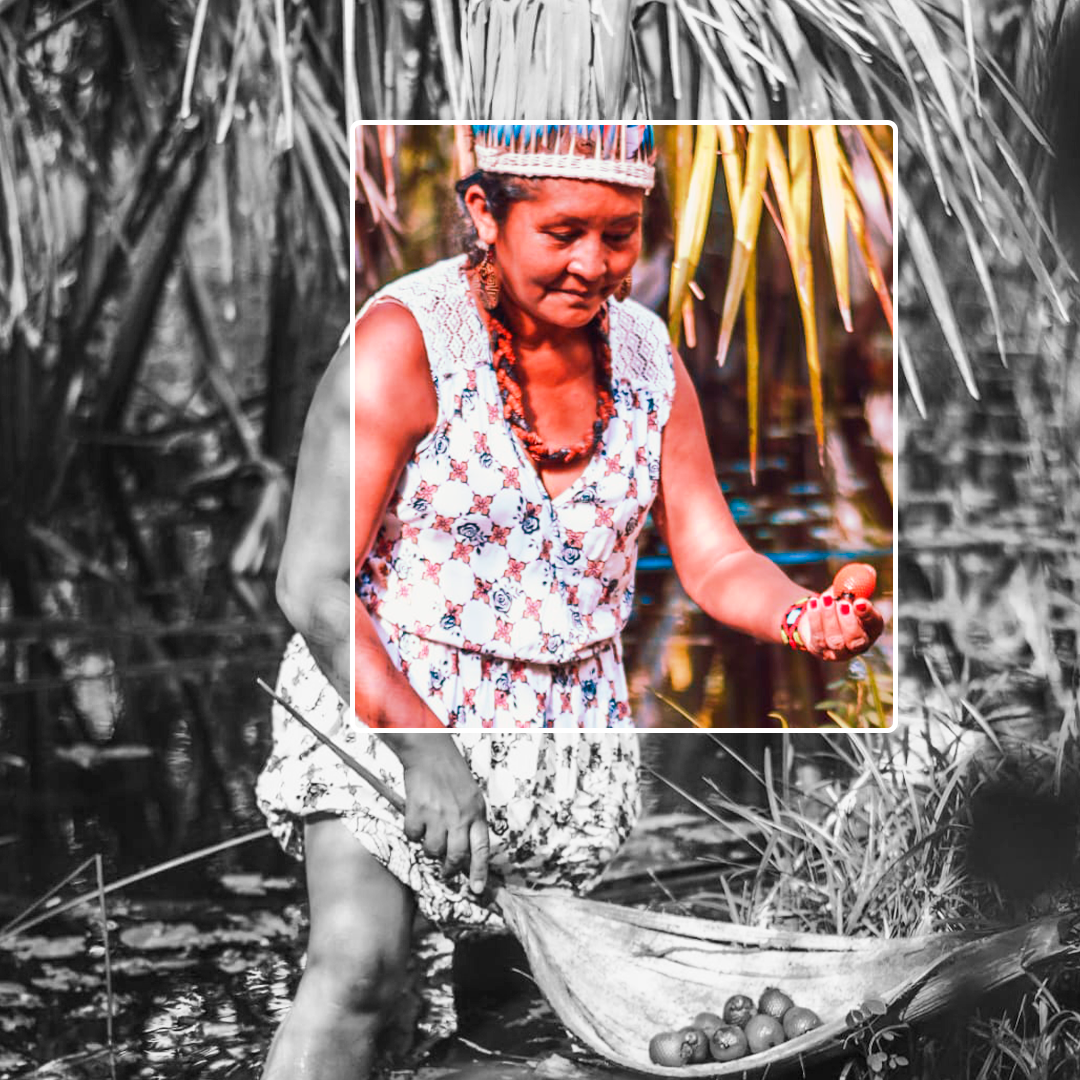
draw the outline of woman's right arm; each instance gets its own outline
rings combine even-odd
[[[355,637],[354,684],[356,714],[379,733],[403,764],[406,804],[405,832],[411,841],[421,842],[429,855],[443,859],[447,876],[468,869],[471,889],[480,894],[486,883],[489,843],[484,800],[474,779],[443,725],[392,662],[378,636],[369,612],[353,595]],[[355,333],[355,537],[354,566],[359,566],[370,552],[399,479],[417,444],[433,429],[437,418],[437,403],[422,334],[409,311],[394,302],[375,305],[357,325]],[[439,729],[424,733],[393,730],[409,726]]]
[[[421,331],[407,309],[396,303],[378,303],[356,324],[353,405],[356,418],[354,436],[354,505],[355,535],[354,568],[359,568],[372,549],[398,481],[419,442],[433,429],[437,416],[437,403]],[[357,715],[372,728],[409,727],[444,728],[387,654],[366,608],[354,597],[355,654],[354,659],[354,704]]]
[[[371,548],[398,480],[417,444],[436,424],[437,406],[422,336],[412,316],[402,306],[387,303],[374,306],[355,327],[355,394],[348,344],[339,349],[319,384],[305,423],[288,526],[277,582],[278,601],[290,623],[303,635],[313,656],[340,696],[348,701],[350,673],[354,682],[356,714],[374,728],[423,727],[438,729],[426,733],[379,732],[404,765],[407,835],[434,857],[443,858],[447,874],[468,868],[473,890],[482,891],[486,878],[488,840],[484,802],[474,779],[443,726],[388,657],[369,614],[354,594],[353,574]],[[349,514],[348,479],[353,408],[356,412],[355,438],[356,548],[348,552]],[[355,653],[349,654],[350,611],[355,634]]]

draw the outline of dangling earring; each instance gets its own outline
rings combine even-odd
[[[617,299],[621,302],[626,300],[630,295],[632,287],[632,273],[628,273],[625,278],[620,281],[615,294]]]
[[[485,251],[484,257],[477,269],[480,283],[481,299],[486,310],[491,311],[495,310],[499,304],[500,294],[500,289],[497,271],[495,266],[493,245],[489,245]]]

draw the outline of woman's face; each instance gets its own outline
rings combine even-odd
[[[494,245],[504,302],[508,302],[536,321],[573,329],[587,324],[632,269],[641,249],[641,225],[644,196],[642,190],[599,182],[552,178],[533,182],[534,197],[512,203],[501,225],[489,215],[480,188],[471,188],[465,197],[481,240]],[[480,197],[470,202],[470,193],[477,192]]]

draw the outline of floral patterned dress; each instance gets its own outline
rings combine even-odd
[[[489,341],[459,257],[438,264],[387,285],[371,302],[391,300],[407,306],[423,334],[438,404],[438,420],[403,471],[371,553],[358,572],[355,587],[395,664],[453,735],[486,796],[493,843],[492,866],[508,877],[581,889],[591,883],[628,834],[638,810],[636,736],[604,729],[632,729],[619,635],[631,611],[637,541],[658,488],[662,434],[675,390],[668,336],[659,318],[634,302],[610,302],[603,323],[611,345],[614,413],[581,476],[556,498],[550,498],[532,461],[504,418]],[[373,854],[416,893],[422,912],[442,924],[487,922],[493,917],[462,889],[443,884],[438,866],[405,839],[396,813],[283,711],[274,709],[274,751],[258,782],[258,800],[280,842],[297,856],[302,851],[302,817],[315,813],[339,813]],[[283,662],[278,685],[302,712],[400,791],[402,771],[395,755],[349,711],[318,670],[300,638],[293,639]]]

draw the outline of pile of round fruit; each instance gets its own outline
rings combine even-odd
[[[763,1051],[821,1026],[821,1019],[809,1009],[797,1006],[787,994],[775,987],[769,987],[762,994],[756,1006],[751,998],[741,993],[728,998],[721,1015],[703,1011],[684,1029],[659,1033],[650,1040],[649,1053],[652,1063],[674,1067],[711,1061],[728,1062]]]

